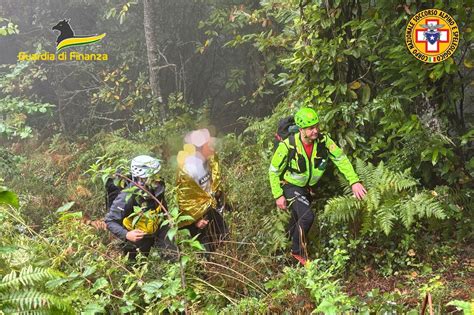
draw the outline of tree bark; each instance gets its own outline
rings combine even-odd
[[[67,129],[65,120],[63,112],[64,110],[64,89],[62,85],[62,83],[60,79],[60,71],[57,65],[54,68],[53,77],[53,81],[54,91],[57,98],[58,104],[56,112],[57,112],[61,130],[64,135],[67,135],[68,130]]]
[[[160,119],[163,120],[166,112],[164,106],[162,99],[161,91],[159,83],[159,62],[160,58],[159,51],[159,45],[158,45],[155,27],[153,23],[153,19],[155,16],[154,11],[153,2],[160,3],[159,0],[155,1],[151,0],[144,0],[144,30],[146,43],[149,72],[150,79],[149,80],[153,95],[158,102],[159,107]]]

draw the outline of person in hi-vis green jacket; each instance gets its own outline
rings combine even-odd
[[[298,133],[290,135],[286,140],[280,142],[273,156],[269,170],[270,183],[273,196],[275,198],[277,207],[281,209],[286,209],[289,202],[291,210],[291,217],[288,228],[288,233],[292,240],[292,254],[301,264],[305,264],[308,256],[306,249],[306,236],[314,220],[314,215],[310,208],[311,200],[311,188],[315,186],[325,171],[328,159],[332,161],[348,181],[356,198],[361,199],[365,196],[366,190],[359,180],[348,158],[329,136],[319,131],[319,119],[317,113],[311,108],[302,108],[295,114],[295,122],[299,129]]]

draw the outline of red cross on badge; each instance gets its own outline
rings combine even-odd
[[[449,43],[449,29],[441,29],[445,25],[440,25],[439,19],[425,19],[425,25],[422,25],[427,28],[416,29],[416,34],[415,43],[425,43],[425,52],[430,53],[435,53],[439,52],[439,43]]]

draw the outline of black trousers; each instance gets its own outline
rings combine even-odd
[[[123,246],[123,250],[125,254],[129,254],[129,260],[135,260],[138,253],[139,252],[147,256],[154,245],[159,248],[161,257],[164,259],[171,261],[175,260],[177,256],[177,248],[175,244],[171,242],[167,236],[166,236],[169,230],[169,226],[163,226],[158,229],[155,233],[151,235],[147,235],[142,239],[135,243],[128,241],[125,242]]]
[[[206,251],[211,252],[215,251],[218,246],[220,242],[226,239],[229,233],[228,228],[221,214],[214,209],[210,209],[203,218],[210,221],[204,229],[200,229],[196,227],[194,223],[186,227],[189,230],[192,237],[199,235],[197,239],[199,240],[201,244],[205,247]]]
[[[300,187],[289,184],[285,184],[283,187],[284,195],[290,208],[291,216],[287,229],[288,234],[292,242],[291,249],[292,253],[300,255],[307,258],[307,252],[306,248],[307,242],[307,235],[314,221],[315,216],[311,209],[311,203],[312,199],[309,190],[304,187]]]

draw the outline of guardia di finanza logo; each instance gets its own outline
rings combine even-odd
[[[18,61],[64,61],[68,60],[73,61],[108,61],[108,53],[81,53],[74,51],[70,51],[69,54],[65,52],[58,53],[62,50],[69,47],[87,45],[97,42],[103,39],[106,35],[105,33],[98,35],[76,35],[70,25],[70,20],[63,19],[51,28],[60,32],[56,41],[56,53],[53,53],[46,51],[34,53],[30,53],[26,51],[22,51],[18,52]]]
[[[65,20],[59,21],[54,27],[53,25],[52,30],[58,30],[60,33],[57,38],[56,43],[57,43],[56,48],[57,52],[65,48],[75,46],[79,46],[91,44],[99,41],[107,35],[105,33],[98,35],[75,35],[75,34],[72,28],[69,24],[70,20],[63,19]]]
[[[437,9],[429,9],[419,12],[411,18],[406,28],[405,35],[406,45],[412,55],[423,62],[430,63],[439,63],[449,58],[454,53],[458,46],[460,37],[458,27],[455,21],[449,14]]]

